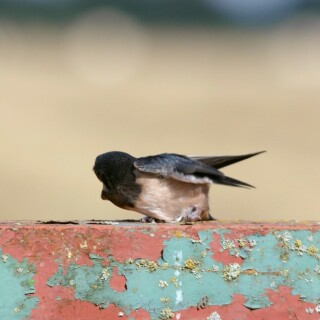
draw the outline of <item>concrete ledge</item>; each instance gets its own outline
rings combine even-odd
[[[23,319],[45,320],[130,319],[215,319],[320,319],[320,224],[316,222],[290,222],[268,223],[233,222],[209,222],[190,225],[146,224],[127,222],[114,222],[104,223],[86,221],[66,223],[0,222],[0,319],[6,320]]]

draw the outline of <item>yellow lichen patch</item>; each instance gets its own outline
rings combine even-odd
[[[158,268],[158,264],[157,263],[153,261],[147,260],[146,268],[150,271],[152,272],[156,270]]]
[[[100,278],[102,280],[107,280],[111,274],[110,275],[109,268],[103,268],[102,271]]]
[[[244,248],[247,244],[247,243],[246,239],[238,239],[238,242],[239,248]]]
[[[287,262],[289,258],[289,253],[287,251],[283,251],[280,255],[280,258],[282,262]]]
[[[183,235],[181,231],[179,230],[175,230],[172,232],[174,237],[181,238]]]
[[[241,272],[241,268],[239,264],[237,263],[231,263],[227,265],[223,268],[223,278],[228,281],[235,280],[239,276]]]
[[[170,283],[172,283],[175,287],[179,287],[179,284],[177,278],[174,276],[173,276],[169,279]]]
[[[311,245],[311,246],[307,248],[307,253],[311,256],[316,256],[318,251],[318,248],[313,245]]]
[[[128,258],[125,262],[125,265],[132,264],[134,263],[134,260],[132,258]]]
[[[161,269],[165,270],[168,269],[169,265],[169,264],[165,262],[165,263],[162,264]]]
[[[158,286],[161,288],[163,288],[168,287],[168,283],[164,280],[159,280]]]
[[[88,248],[88,245],[86,239],[82,245],[80,242],[80,247],[81,249]]]
[[[287,269],[282,270],[280,271],[280,275],[284,277],[288,277],[289,273],[289,270]]]
[[[174,318],[174,314],[172,310],[170,309],[172,308],[167,307],[165,308],[162,310],[161,309],[160,318],[161,320],[165,320],[169,319]]]
[[[137,269],[140,270],[143,266],[151,272],[156,271],[158,267],[158,264],[156,262],[149,260],[142,259],[140,260],[135,262]]]
[[[199,262],[190,258],[188,258],[184,263],[184,268],[191,270],[194,270],[195,269],[198,264],[199,266]]]
[[[301,247],[302,245],[302,241],[300,239],[296,239],[298,240],[295,240],[294,245],[297,249]]]
[[[160,301],[163,303],[170,303],[171,299],[168,297],[160,297]]]

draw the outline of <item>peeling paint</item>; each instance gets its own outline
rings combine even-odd
[[[226,247],[236,249],[240,252],[246,247],[245,243],[254,242],[255,246],[250,246],[251,250],[241,264],[233,263],[224,265],[215,259],[215,252],[209,252],[208,256],[201,254],[203,250],[210,247],[210,240],[215,231],[205,230],[199,233],[202,242],[194,242],[188,238],[173,238],[164,241],[163,258],[153,261],[137,259],[134,263],[124,264],[114,261],[110,264],[110,268],[117,268],[119,273],[125,276],[127,290],[123,292],[115,292],[111,290],[107,278],[101,281],[101,275],[104,269],[100,261],[93,260],[93,266],[79,266],[71,263],[66,271],[60,267],[58,271],[47,283],[51,286],[70,286],[70,279],[74,280],[75,298],[89,301],[104,308],[113,302],[127,313],[133,309],[144,308],[149,311],[153,319],[164,317],[162,312],[169,309],[161,309],[157,301],[161,300],[164,290],[166,295],[168,308],[173,312],[197,305],[202,296],[208,296],[209,305],[230,305],[233,295],[240,294],[245,297],[244,306],[251,309],[257,309],[270,306],[271,302],[266,293],[267,289],[276,290],[281,284],[293,288],[291,293],[300,295],[302,300],[316,303],[320,296],[320,278],[318,273],[313,270],[316,266],[318,261],[317,256],[308,254],[303,258],[296,252],[311,234],[304,231],[293,231],[288,235],[269,234],[264,236],[252,235],[243,242],[224,242],[225,233],[220,231],[222,250]],[[290,248],[292,244],[297,249],[288,251],[288,258],[286,262],[281,261],[281,254],[284,249],[283,244]],[[313,241],[318,245],[320,241],[318,234],[313,234]],[[158,267],[165,263],[168,266],[164,269]],[[202,277],[197,277],[197,271]]]
[[[19,262],[9,255],[5,254],[4,255],[0,249],[0,255],[3,259],[0,259],[0,319],[9,319],[7,320],[23,319],[30,315],[31,310],[37,306],[38,300],[36,297],[32,296],[35,292],[34,283],[35,268],[33,264],[29,264],[25,258],[22,262]]]
[[[0,314],[0,319],[25,319],[30,313],[30,319],[41,320],[44,312],[48,320],[55,320],[59,318],[82,320],[92,318],[99,320],[116,318],[136,320],[158,319],[232,319],[236,313],[238,319],[246,320],[267,318],[296,319],[319,319],[320,303],[320,226],[291,226],[287,224],[255,225],[205,223],[185,226],[161,225],[136,225],[125,227],[120,225],[82,226],[32,226],[26,228],[23,224],[13,228],[1,228],[0,248],[0,297],[5,292],[20,289],[20,295],[28,302],[23,304],[14,303],[10,308],[11,316]],[[4,284],[3,279],[9,279],[14,289]],[[20,279],[26,276],[28,288],[22,287],[26,283]],[[14,281],[6,275],[10,271]],[[30,307],[25,306],[31,301]]]

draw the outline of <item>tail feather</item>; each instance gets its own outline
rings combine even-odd
[[[215,183],[223,185],[238,187],[251,188],[255,188],[255,187],[247,183],[227,176],[223,176],[217,179],[216,177],[214,180]]]
[[[259,152],[242,155],[234,156],[202,156],[204,157],[198,156],[192,156],[191,158],[200,162],[204,163],[213,167],[217,169],[225,167],[238,162],[252,157],[265,152],[267,151],[261,151]]]

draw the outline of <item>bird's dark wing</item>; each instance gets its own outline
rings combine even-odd
[[[254,156],[265,152],[266,151],[261,151],[259,152],[242,155],[232,156],[191,156],[190,158],[197,161],[204,163],[217,169],[225,167],[235,163],[249,158]]]
[[[209,165],[190,158],[185,156],[174,154],[160,154],[158,155],[139,158],[134,162],[134,167],[140,171],[159,175],[164,177],[168,177],[185,182],[198,184],[203,183],[215,183],[233,186],[252,187],[252,186],[246,183],[226,176],[221,172],[215,168]]]

